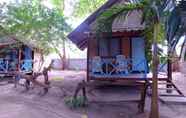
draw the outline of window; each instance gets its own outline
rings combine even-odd
[[[121,53],[121,40],[118,38],[113,38],[109,39],[100,39],[99,42],[98,54],[99,56],[108,57],[112,57],[118,55],[122,54]]]

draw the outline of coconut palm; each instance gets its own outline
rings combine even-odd
[[[157,68],[158,64],[157,49],[157,41],[159,37],[158,38],[159,31],[160,33],[160,28],[161,24],[163,21],[165,14],[165,8],[166,10],[169,4],[174,1],[169,0],[163,0],[165,1],[159,0],[150,0],[144,8],[143,16],[145,24],[146,22],[148,26],[146,27],[153,27],[153,75],[152,92],[152,99],[153,97],[151,104],[151,109],[150,118],[159,118],[158,105],[158,100],[157,102],[158,96],[158,86],[157,88],[158,83],[157,74],[158,76]],[[168,9],[167,11],[169,12]]]

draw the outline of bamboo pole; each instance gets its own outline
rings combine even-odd
[[[153,42],[153,68],[152,73],[153,71],[152,84],[152,92],[151,103],[151,107],[150,118],[159,118],[159,113],[158,98],[158,79],[157,77],[158,73],[157,69],[158,65],[158,61],[157,48],[157,41],[159,29],[159,24],[157,23],[155,24],[154,25],[154,35],[153,39],[154,37]]]

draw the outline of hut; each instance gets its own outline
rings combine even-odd
[[[34,45],[22,42],[19,40],[15,38],[9,37],[1,37],[0,40],[0,74],[3,75],[7,76],[11,75],[10,73],[14,71],[18,71],[26,73],[32,73],[34,70],[34,66],[38,64],[41,56],[37,56],[40,55],[41,55],[41,51],[37,48]]]
[[[108,32],[104,32],[102,36],[98,39],[96,35],[94,30],[96,23],[97,18],[99,17],[101,13],[115,5],[121,4],[125,4],[128,2],[125,0],[109,0],[95,12],[91,15],[81,24],[73,31],[67,37],[74,43],[82,50],[87,49],[87,77],[86,81],[89,83],[92,81],[99,80],[95,82],[104,81],[112,82],[121,81],[125,81],[128,85],[132,84],[135,86],[140,86],[143,88],[141,92],[141,98],[139,102],[139,108],[140,112],[144,112],[145,97],[146,95],[147,85],[149,82],[147,78],[152,78],[152,74],[148,74],[149,69],[146,57],[145,49],[146,47],[145,43],[145,39],[142,34],[145,28],[145,24],[141,24],[142,11],[138,10],[134,10],[126,17],[117,17],[114,21],[112,25],[112,30],[111,35],[104,35]],[[84,86],[90,85],[83,82],[83,84],[78,84]],[[167,76],[161,76],[161,79],[167,79]],[[82,87],[83,93],[85,95],[85,87]],[[77,92],[80,87],[78,87],[74,96],[76,96]],[[139,84],[139,80],[141,83]]]
[[[152,78],[152,74],[147,72],[149,72],[149,65],[147,61],[146,49],[149,48],[146,44],[146,40],[143,34],[145,28],[145,24],[141,24],[142,10],[133,10],[128,14],[127,18],[123,17],[117,17],[114,21],[112,25],[112,35],[106,35],[99,39],[96,39],[94,28],[96,24],[96,21],[102,12],[110,8],[115,5],[122,4],[127,4],[127,0],[110,0],[107,2],[95,12],[91,15],[81,24],[72,32],[67,37],[81,49],[83,50],[86,48],[88,49],[87,54],[87,80],[96,80],[94,79],[102,80],[115,79],[113,80],[120,79],[118,80],[127,79],[137,79]],[[163,80],[167,80],[167,75],[158,75],[159,79]],[[99,69],[99,65],[101,65],[100,67]]]
[[[82,89],[85,96],[85,87],[90,84],[85,84],[96,80],[96,82],[100,83],[104,81],[114,82],[118,80],[120,82],[125,80],[126,84],[142,81],[146,83],[145,85],[151,83],[153,79],[153,74],[156,75],[155,71],[152,75],[150,69],[148,60],[147,62],[147,56],[146,49],[151,49],[151,44],[149,48],[147,44],[148,39],[143,36],[146,25],[141,23],[142,17],[142,13],[141,9],[135,10],[131,10],[129,14],[125,17],[120,16],[115,18],[112,27],[112,32],[108,35],[104,35],[108,32],[104,32],[101,37],[97,38],[95,31],[96,21],[99,16],[105,11],[115,5],[127,4],[129,0],[108,0],[105,4],[92,14],[82,23],[74,30],[67,36],[79,49],[83,50],[87,47],[87,76],[86,81],[88,82],[83,81],[83,84],[78,84],[83,87],[78,87],[74,96],[76,96],[78,90]],[[175,90],[182,96],[184,96],[182,92],[176,87],[172,81],[172,73],[171,64],[168,60],[168,68],[167,73],[158,73],[157,76],[158,81],[166,81],[159,84],[164,84],[166,88],[161,89],[165,90],[169,93],[171,90]],[[170,96],[166,94],[153,94],[152,101],[153,102],[151,107],[152,112],[151,116],[157,113],[158,106],[157,101],[158,101],[157,97],[162,95],[163,96]],[[141,93],[141,97],[140,110],[143,111],[144,107],[146,92],[147,88],[146,85]],[[157,92],[159,88],[152,88],[153,91]],[[159,83],[156,79],[156,84]]]

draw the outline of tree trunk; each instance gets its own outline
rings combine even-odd
[[[63,53],[62,62],[63,66],[62,69],[64,70],[66,67],[66,54],[65,41],[63,41]]]
[[[157,41],[158,35],[160,24],[158,23],[157,22],[154,26],[154,31],[153,46],[153,69],[152,73],[153,71],[152,84],[152,90],[151,105],[151,109],[150,118],[159,118],[159,114],[158,99],[158,76],[157,78],[158,74],[157,68],[158,66],[158,62],[157,47]]]
[[[62,52],[63,50],[63,55],[61,53],[56,47],[54,47],[55,51],[59,56],[62,63],[62,70],[66,69],[65,68],[66,56],[63,56],[65,55],[66,55],[65,49],[63,48]]]

